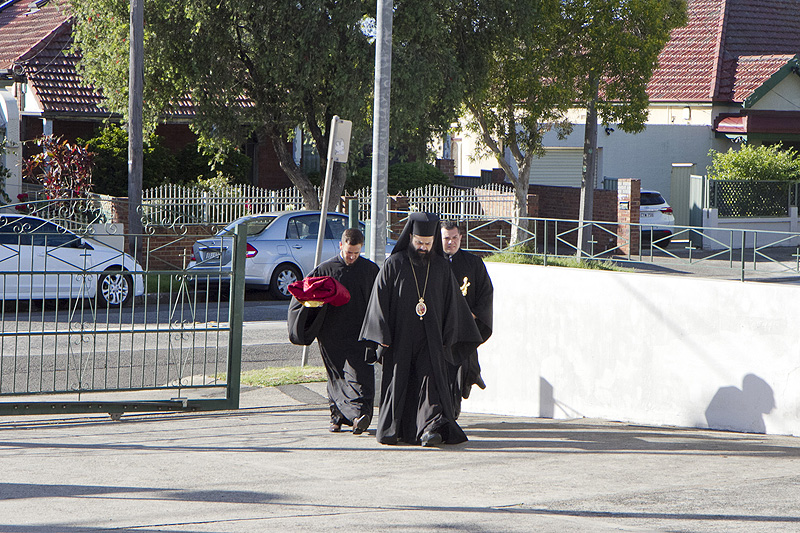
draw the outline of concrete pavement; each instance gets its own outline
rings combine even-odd
[[[324,383],[243,391],[240,411],[189,414],[125,415],[120,423],[101,416],[0,417],[0,531],[5,533],[122,531],[129,532],[394,531],[800,531],[800,438],[631,425],[587,419],[557,420],[464,414],[460,420],[470,439],[467,443],[438,449],[378,445],[371,427],[369,435],[329,434]]]

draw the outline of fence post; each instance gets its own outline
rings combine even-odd
[[[235,247],[234,245],[230,286],[229,309],[229,323],[230,329],[228,351],[227,386],[227,398],[229,409],[239,409],[242,342],[243,310],[244,302],[245,272],[247,223],[243,223],[236,226],[234,232]]]

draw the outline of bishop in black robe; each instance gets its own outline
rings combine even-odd
[[[384,264],[375,282],[361,333],[361,339],[376,343],[382,365],[381,402],[376,434],[378,441],[384,444],[403,442],[410,444],[437,445],[443,442],[453,444],[468,440],[466,435],[456,422],[449,380],[449,367],[456,363],[454,345],[461,343],[477,346],[482,339],[451,270],[449,262],[443,257],[439,232],[439,218],[427,213],[412,213],[391,255]],[[430,250],[421,256],[414,243],[414,236],[432,237]]]
[[[319,265],[309,276],[331,276],[346,287],[350,293],[350,302],[338,307],[326,304],[321,308],[305,308],[294,297],[290,303],[289,314],[289,332],[293,342],[300,344],[310,344],[316,335],[328,377],[327,386],[331,416],[331,429],[336,432],[341,425],[353,425],[355,433],[360,433],[368,426],[373,414],[375,390],[374,367],[366,362],[365,353],[367,345],[358,340],[372,287],[379,270],[378,265],[359,255],[352,264],[348,264],[346,258],[341,254]],[[356,422],[363,419],[364,426],[356,428]],[[296,342],[299,337],[303,342]]]

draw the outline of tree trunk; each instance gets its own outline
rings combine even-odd
[[[593,77],[590,81],[592,92],[592,96],[588,103],[585,130],[583,158],[583,170],[581,186],[581,199],[580,203],[578,235],[576,257],[580,260],[583,254],[589,256],[593,253],[591,243],[592,237],[592,227],[584,227],[585,223],[593,220],[593,199],[595,186],[597,139],[597,116],[598,80]]]
[[[478,106],[467,104],[468,108],[476,119],[481,129],[482,138],[485,144],[494,154],[499,164],[514,187],[516,203],[512,221],[513,228],[510,238],[509,247],[527,240],[530,236],[530,222],[527,210],[527,197],[529,188],[528,177],[528,171],[532,158],[531,154],[522,154],[517,144],[509,147],[517,163],[517,173],[513,170],[505,156],[504,151],[496,140],[492,137],[491,132]],[[517,126],[512,124],[512,128]]]
[[[286,173],[290,180],[299,190],[303,198],[305,208],[311,210],[316,210],[320,209],[320,201],[313,185],[305,174],[297,165],[294,161],[293,155],[287,147],[285,138],[273,129],[273,131],[266,134],[272,142],[275,151],[278,157],[281,169]]]

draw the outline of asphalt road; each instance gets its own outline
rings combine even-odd
[[[0,317],[0,393],[45,393],[60,391],[153,388],[168,384],[203,385],[206,377],[227,372],[228,328],[228,304],[184,301],[173,302],[163,301],[117,310],[93,309],[83,301],[74,310],[61,303],[50,302],[28,306],[6,305]],[[289,343],[285,320],[288,302],[269,300],[257,293],[249,295],[244,306],[242,370],[279,366],[296,366],[302,362],[303,348]],[[307,365],[321,365],[318,348],[314,345],[308,349]]]

